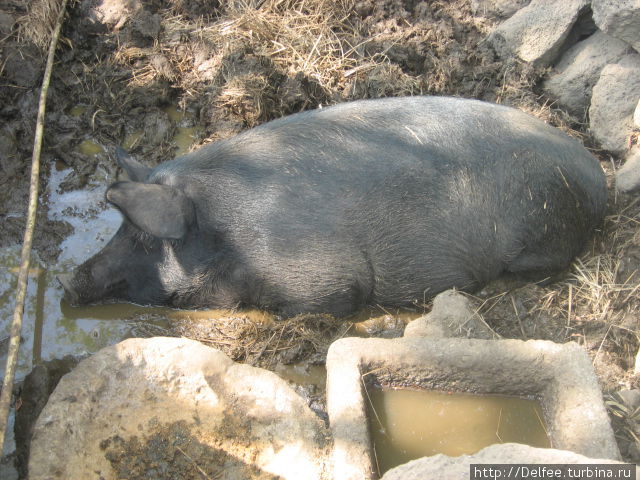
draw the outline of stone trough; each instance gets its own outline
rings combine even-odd
[[[334,444],[332,456],[332,478],[344,480],[376,478],[366,412],[365,379],[368,375],[374,375],[382,385],[484,394],[498,394],[537,398],[541,403],[549,436],[553,449],[568,450],[587,457],[619,460],[619,453],[602,398],[601,392],[587,354],[575,343],[561,345],[546,341],[488,340],[461,338],[429,338],[413,337],[392,340],[380,339],[344,338],[334,343],[330,348],[327,360],[327,404]]]

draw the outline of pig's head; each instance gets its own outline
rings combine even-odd
[[[107,191],[106,198],[123,213],[124,219],[120,229],[102,250],[79,267],[70,275],[60,275],[59,279],[65,290],[65,297],[72,305],[124,301],[147,305],[166,305],[172,303],[170,297],[175,293],[176,285],[180,283],[185,272],[180,257],[192,258],[188,245],[190,237],[196,235],[194,207],[191,200],[181,190],[167,185],[133,182],[116,182]]]
[[[76,305],[124,301],[145,305],[165,305],[182,306],[184,301],[193,303],[193,296],[201,293],[207,272],[203,270],[215,254],[210,238],[201,234],[197,225],[193,201],[179,188],[162,184],[146,183],[151,171],[121,150],[117,150],[118,163],[125,170],[132,181],[118,182],[111,185],[106,194],[107,200],[121,211],[124,218],[120,229],[103,249],[76,269],[72,274],[60,275],[58,279],[64,288],[67,302]]]

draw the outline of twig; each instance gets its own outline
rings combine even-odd
[[[572,305],[573,301],[573,291],[572,286],[573,285],[569,284],[568,305],[567,319],[565,337],[568,336],[571,326]]]
[[[499,431],[501,423],[502,411],[502,407],[499,411],[499,416],[495,433],[496,436],[500,442],[500,443],[504,443],[504,442],[500,436],[499,433]]]
[[[528,338],[525,332],[515,301],[513,295],[510,295],[510,299],[513,307],[516,318],[518,322],[519,326],[523,339],[523,340],[527,340]]]
[[[605,333],[605,334],[593,359],[592,364],[595,365],[597,358],[600,353],[602,348],[609,333],[613,325],[611,324],[610,324]]]
[[[210,476],[196,463],[194,459],[185,452],[180,446],[176,446],[177,450],[181,452],[187,459],[191,461],[198,471],[204,478],[208,480],[212,480]]]
[[[32,159],[30,182],[30,191],[27,218],[21,255],[21,265],[18,280],[15,306],[11,328],[11,337],[7,357],[4,380],[0,397],[0,440],[4,441],[6,430],[21,335],[24,308],[30,263],[30,257],[33,239],[38,199],[40,160],[46,105],[46,99],[53,67],[55,52],[60,34],[66,8],[67,0],[62,0],[50,44],[40,95]]]

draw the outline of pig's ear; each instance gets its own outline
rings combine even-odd
[[[136,159],[119,146],[117,146],[115,152],[118,165],[125,170],[130,180],[139,182],[143,182],[148,176],[152,169],[139,163]]]
[[[119,208],[127,218],[142,230],[156,237],[168,239],[179,239],[184,236],[195,218],[193,202],[180,190],[169,186],[157,184],[148,184],[133,182],[116,182],[108,189],[106,195],[107,200]]]

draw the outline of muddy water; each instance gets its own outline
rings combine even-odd
[[[424,456],[430,456],[440,453],[451,456],[457,456],[474,453],[490,445],[498,443],[515,442],[548,449],[550,444],[539,403],[533,400],[514,397],[485,395],[453,394],[423,390],[369,388],[368,393],[369,399],[368,414],[378,469],[381,474],[393,467]]]
[[[190,112],[179,110],[175,105],[171,105],[163,109],[169,117],[170,121],[176,125],[176,132],[171,142],[177,147],[176,154],[177,156],[185,154],[189,152],[192,145],[199,137],[202,129],[194,124],[194,115]]]
[[[86,156],[91,157],[99,154],[104,152],[104,148],[94,141],[90,139],[85,139],[79,144],[77,148],[79,152]]]
[[[93,352],[105,346],[131,335],[131,323],[119,319],[129,317],[132,313],[110,307],[106,311],[96,307],[85,309],[70,309],[62,300],[62,290],[55,279],[56,274],[68,271],[104,246],[120,224],[120,216],[115,210],[106,208],[103,201],[105,178],[99,178],[85,190],[59,194],[56,189],[71,171],[53,169],[49,183],[49,217],[57,220],[64,219],[73,225],[75,232],[62,243],[59,261],[56,265],[46,266],[33,254],[23,325],[22,341],[16,379],[20,380],[39,362],[70,354],[79,355]],[[10,323],[14,306],[14,296],[19,268],[20,248],[16,246],[0,250],[0,375],[4,374]]]
[[[321,365],[312,365],[300,364],[286,365],[278,364],[275,368],[274,372],[284,379],[299,385],[313,385],[321,391],[324,391],[326,386],[326,377],[327,375],[325,366]]]
[[[176,156],[184,155],[190,151],[192,146],[201,136],[203,129],[195,124],[195,116],[190,112],[179,110],[175,105],[171,105],[162,109],[168,116],[170,121],[175,127],[175,132],[171,142],[175,148],[174,152]],[[122,145],[123,148],[128,151],[132,150],[142,141],[144,141],[145,132],[141,130],[136,130],[126,135]]]
[[[165,309],[153,309],[130,305],[111,305],[80,308],[71,307],[61,300],[63,292],[55,278],[57,274],[69,271],[103,248],[120,225],[121,217],[115,209],[108,206],[104,200],[105,187],[115,180],[99,169],[85,189],[61,193],[59,187],[72,170],[59,167],[52,169],[48,184],[49,214],[50,219],[68,221],[74,228],[74,233],[63,241],[57,265],[44,265],[34,254],[26,303],[22,342],[16,380],[21,380],[38,362],[68,355],[84,355],[133,335],[163,334],[168,321],[177,317],[222,316],[229,313],[220,311],[198,312],[182,312]],[[14,294],[18,275],[20,252],[19,247],[0,249],[0,374],[4,374],[10,324],[14,307]],[[200,133],[200,128],[195,125],[195,116],[172,105],[164,110],[176,127],[175,143],[178,155],[187,152]],[[90,139],[86,139],[77,146],[78,151],[88,157],[103,153],[104,147]],[[125,140],[125,148],[132,148],[143,136],[143,132],[132,132]],[[80,116],[87,110],[85,106],[79,105],[70,109],[69,115]],[[255,313],[256,319],[262,318],[267,314]]]

